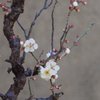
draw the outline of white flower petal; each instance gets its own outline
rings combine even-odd
[[[76,6],[74,7],[78,6],[78,2],[76,1],[75,0],[72,4],[74,5],[72,6]]]
[[[34,48],[31,47],[30,49],[29,47],[29,51],[32,52],[34,51]]]
[[[31,43],[35,43],[35,40],[32,38],[29,39]]]
[[[38,47],[39,46],[35,43],[34,45],[34,49],[37,49]]]
[[[57,65],[55,67],[56,72],[57,71],[61,68]]]
[[[46,55],[47,58],[51,56],[50,55],[52,54],[48,53]]]
[[[26,46],[24,50],[26,53],[29,52],[29,48],[27,47]]]

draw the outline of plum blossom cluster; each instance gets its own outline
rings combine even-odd
[[[22,41],[20,41],[21,47],[22,45],[21,50],[24,50],[27,54],[28,52],[32,52],[37,49],[38,49],[38,45],[33,38],[29,38],[31,39],[25,41],[25,43]]]
[[[45,67],[41,66],[40,67],[40,73],[39,73],[41,77],[42,78],[47,81],[51,79],[54,83],[55,79],[59,78],[58,77],[58,74],[57,73],[60,68],[57,64],[52,58],[51,60],[50,60],[46,63]]]
[[[78,7],[78,4],[81,3],[84,5],[88,4],[87,3],[86,1],[80,0],[70,0],[70,4],[69,9],[72,10],[73,9],[77,12],[81,11],[80,10]]]
[[[0,6],[4,12],[4,15],[8,15],[11,10],[10,6],[9,8],[5,3],[0,3]],[[7,0],[7,3],[11,3],[11,0]]]

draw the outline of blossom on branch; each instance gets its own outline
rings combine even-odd
[[[65,51],[68,55],[70,53],[70,49],[68,48],[66,48]]]
[[[26,40],[26,41],[23,46],[24,46],[24,51],[27,52],[32,52],[36,49],[38,48],[38,44],[36,44],[35,40],[32,38],[28,39],[30,40]]]
[[[56,64],[57,63],[52,60],[49,60],[46,64],[45,68],[41,66],[40,67],[40,74],[41,78],[42,78],[48,81],[48,80],[52,79],[54,83],[55,79],[57,79],[58,78],[57,71],[61,68]]]

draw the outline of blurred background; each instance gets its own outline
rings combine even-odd
[[[78,42],[78,46],[72,49],[70,54],[57,63],[61,68],[58,73],[59,77],[56,81],[57,84],[62,84],[62,89],[60,90],[56,90],[56,92],[64,91],[64,95],[58,100],[100,100],[100,42],[100,10],[99,12],[100,6],[100,0],[94,1],[96,0],[87,0],[88,5],[83,6],[85,5],[79,4],[80,12],[78,13],[74,11],[73,12],[69,20],[70,25],[74,24],[76,26],[72,29],[71,29],[69,33],[67,39],[71,42],[65,47],[67,47],[71,46],[76,37],[77,34],[81,34],[86,31],[86,30],[90,25],[93,21],[95,24],[91,30]],[[38,50],[35,51],[34,54],[37,58],[43,49],[44,51],[43,59],[46,59],[46,53],[48,53],[51,47],[51,16],[52,6],[50,6],[47,10],[43,11],[43,13],[39,17],[36,22],[36,24],[33,28],[32,32],[31,37],[35,39],[39,46]],[[8,59],[10,55],[10,50],[9,45],[4,35],[3,34],[3,13],[1,9],[0,10],[0,56],[1,54],[0,61],[0,93],[1,93],[5,94],[13,82],[13,78],[14,76],[12,73],[8,74],[7,72],[7,68],[11,66],[10,64],[5,62],[5,59]],[[65,26],[66,22],[66,17],[68,13],[69,0],[57,0],[60,2],[56,5],[55,14],[54,12],[55,20],[55,29],[54,44],[55,48],[59,49],[59,40],[62,34],[62,31]],[[23,27],[28,31],[31,22],[32,22],[35,15],[43,6],[45,0],[29,0],[31,1],[26,0],[25,3],[25,8],[24,13],[20,15],[19,20]],[[34,81],[31,81],[31,86],[32,92],[34,96],[39,98],[43,97],[47,97],[52,94],[51,93],[50,89],[49,91],[50,84],[49,82],[42,79],[38,76],[35,77],[38,78]],[[36,62],[29,53],[28,55],[27,53],[24,65],[25,69],[29,67],[33,68],[36,63]],[[29,93],[28,84],[26,84],[24,89],[21,92],[19,96],[18,100],[24,100],[28,98],[29,97]],[[20,36],[21,40],[25,40],[23,32],[20,28],[17,23],[15,23],[14,30],[15,34]],[[0,2],[4,2],[7,0],[0,0]]]

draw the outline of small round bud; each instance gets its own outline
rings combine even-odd
[[[74,28],[74,25],[71,25],[68,27],[73,28]]]
[[[68,43],[69,43],[69,40],[66,40],[63,42]]]
[[[87,5],[87,2],[85,1],[81,1],[83,5]]]
[[[13,39],[17,39],[17,36],[15,35],[14,34]]]
[[[73,42],[74,46],[78,46],[78,43],[75,41]]]
[[[71,4],[69,7],[69,9],[70,11],[73,7]]]
[[[77,11],[75,12],[80,12],[80,9],[78,7],[74,7],[74,9]]]
[[[35,80],[36,80],[36,77],[32,76],[31,75],[30,79]]]
[[[22,51],[26,48],[23,47],[21,47],[20,50]]]
[[[54,52],[56,53],[58,50],[54,48],[53,51]]]
[[[79,36],[81,35],[76,35],[77,38],[81,37]]]
[[[57,85],[55,85],[56,90],[57,89],[61,89],[61,86]]]
[[[24,45],[24,41],[20,41],[20,45]]]
[[[63,32],[66,32],[65,28],[64,30],[63,28]]]
[[[2,7],[2,5],[4,4],[0,3],[0,7]]]

